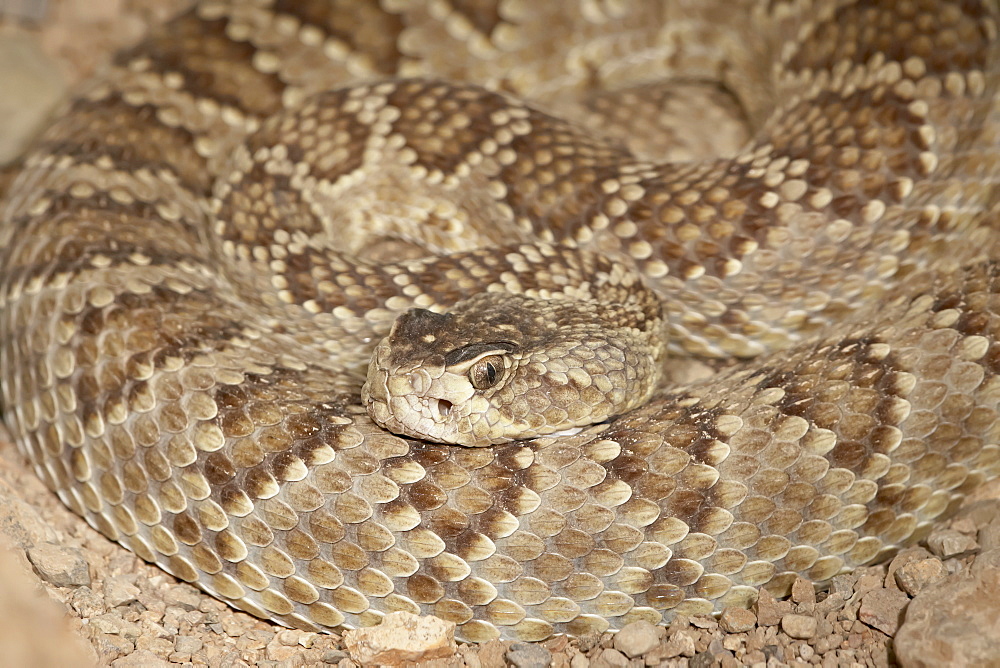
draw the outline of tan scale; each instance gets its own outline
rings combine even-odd
[[[796,572],[819,582],[915,541],[974,488],[998,475],[1000,270],[995,263],[1000,124],[996,3],[936,0],[551,3],[482,0],[475,2],[200,3],[119,57],[60,114],[30,154],[0,208],[0,363],[5,422],[40,477],[78,514],[143,558],[245,611],[309,630],[373,624],[395,609],[456,621],[461,638],[538,640],[751,603],[759,586],[786,592]],[[450,434],[431,433],[418,394],[432,389],[452,417],[471,405],[487,418]],[[554,322],[561,308],[581,329],[557,328],[548,346],[524,356],[522,324]],[[681,353],[726,368],[704,381],[670,384]],[[424,313],[418,338],[401,314]],[[513,413],[523,425],[502,432],[493,426]],[[475,329],[494,316],[490,345]],[[405,433],[479,446],[438,445]]]

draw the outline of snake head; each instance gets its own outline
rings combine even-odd
[[[597,306],[565,300],[541,300],[518,295],[488,293],[466,300],[446,315],[414,308],[400,316],[373,354],[362,396],[372,419],[392,432],[431,441],[477,447],[549,434],[597,423],[642,403],[655,388],[657,355],[652,344],[633,327],[609,328],[608,320],[620,321],[613,306]]]

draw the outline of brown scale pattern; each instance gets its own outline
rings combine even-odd
[[[785,592],[795,572],[820,581],[918,539],[969,492],[1000,473],[1000,271],[995,263],[1000,110],[997,106],[997,7],[989,1],[658,3],[530,3],[519,0],[368,4],[345,2],[202,3],[124,53],[50,126],[0,208],[0,363],[5,421],[38,474],[75,513],[140,556],[244,610],[306,629],[373,624],[392,609],[429,613],[457,622],[461,637],[540,639],[749,603],[760,586]],[[642,278],[666,318],[671,349],[712,357],[754,357],[704,382],[660,390],[646,405],[576,434],[470,449],[403,439],[374,425],[358,403],[370,352],[399,314],[414,306],[441,310],[482,291],[579,295],[589,276],[601,271]],[[673,119],[680,90],[723,105],[702,124]],[[722,146],[716,118],[749,119],[756,138],[746,146]],[[666,143],[681,158],[696,162],[657,162]]]

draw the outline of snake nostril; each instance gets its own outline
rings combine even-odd
[[[444,417],[448,416],[451,412],[453,405],[452,403],[446,400],[440,399],[442,400],[438,400],[438,410],[440,415]]]

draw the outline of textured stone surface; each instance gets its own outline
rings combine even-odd
[[[625,626],[615,635],[614,647],[630,658],[642,655],[649,651],[659,642],[660,634],[655,626],[645,621],[636,621]]]
[[[780,601],[776,599],[767,589],[761,589],[755,608],[756,612],[757,622],[762,626],[774,626],[780,623],[783,616],[792,611],[792,602],[784,600]]]
[[[506,658],[510,665],[516,668],[546,668],[551,665],[552,659],[552,653],[547,649],[538,644],[526,643],[513,643],[506,653]]]
[[[354,660],[364,664],[396,665],[408,661],[426,660],[451,656],[455,651],[454,632],[455,624],[432,617],[421,617],[403,611],[386,615],[381,625],[344,632],[344,645]]]
[[[4,665],[15,666],[55,668],[61,666],[85,667],[95,665],[97,656],[91,646],[78,635],[79,623],[77,619],[75,632],[62,607],[47,596],[40,586],[32,582],[31,569],[23,553],[12,547],[8,538],[0,534],[0,619],[2,623],[0,630],[0,656]],[[0,508],[5,504],[0,496]]]
[[[816,618],[811,616],[790,613],[783,616],[781,620],[781,627],[783,631],[793,638],[802,639],[807,639],[815,636],[818,624]]]
[[[953,575],[938,583],[925,588],[909,603],[904,622],[897,632],[895,640],[896,653],[902,665],[908,668],[928,668],[950,665],[1000,665],[1000,549],[994,549],[977,559],[968,572]]]
[[[901,590],[912,597],[920,593],[925,587],[939,582],[948,575],[942,561],[936,558],[927,558],[908,563],[900,567],[895,573],[895,580]]]
[[[909,598],[906,593],[892,589],[878,589],[865,594],[862,598],[858,613],[858,618],[868,625],[878,629],[889,636],[894,636],[902,619],[903,612],[909,602]]]
[[[933,554],[940,558],[949,558],[969,554],[980,548],[974,537],[952,529],[934,531],[927,539],[928,547]]]
[[[752,611],[740,608],[726,608],[722,613],[719,623],[722,628],[726,631],[734,633],[744,632],[754,627],[757,623],[757,619]]]
[[[134,583],[134,576],[126,575],[119,575],[111,578],[104,583],[104,599],[108,607],[115,607],[128,604],[137,600],[140,590]]]
[[[41,578],[56,586],[80,586],[89,585],[91,581],[88,564],[80,550],[46,542],[30,547],[27,551],[28,558],[34,568]]]

